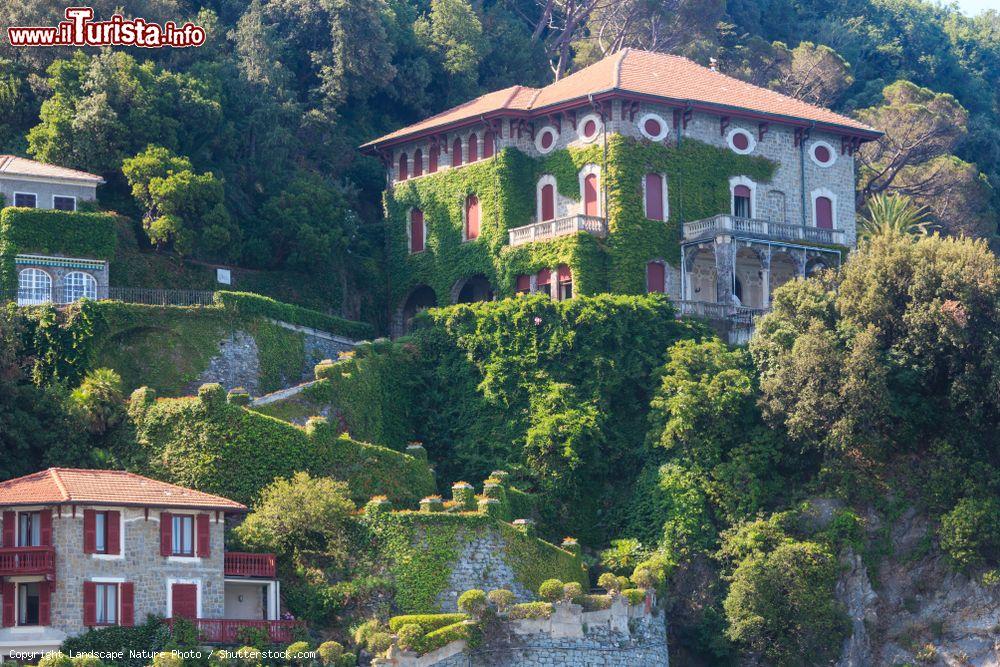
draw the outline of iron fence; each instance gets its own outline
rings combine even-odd
[[[146,305],[173,306],[210,306],[216,303],[215,292],[208,290],[187,290],[99,286],[95,288],[82,290],[77,288],[62,286],[56,286],[49,288],[28,288],[0,291],[0,304],[13,302],[23,306],[55,305],[62,306],[74,303],[82,299],[107,300]]]

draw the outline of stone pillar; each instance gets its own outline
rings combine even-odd
[[[770,307],[771,299],[770,270],[771,251],[769,246],[767,252],[761,256],[761,270],[762,292],[762,307],[766,309]]]
[[[729,236],[717,238],[714,247],[714,253],[717,275],[717,288],[716,303],[728,306],[732,305],[735,255],[735,249]]]

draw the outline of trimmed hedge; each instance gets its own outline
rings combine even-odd
[[[226,402],[224,390],[216,385],[206,385],[196,398],[153,400],[154,393],[145,389],[136,390],[130,404],[130,413],[135,424],[137,441],[149,463],[146,474],[195,489],[224,496],[245,503],[252,503],[261,489],[278,477],[286,477],[304,469],[314,475],[329,476],[347,483],[354,501],[364,501],[376,494],[384,494],[398,504],[411,504],[436,490],[433,474],[425,462],[388,448],[355,441],[339,434],[324,420],[315,418],[302,428]]]
[[[217,303],[237,316],[246,317],[265,317],[324,331],[356,340],[371,338],[374,334],[374,328],[369,323],[354,321],[278,301],[269,297],[247,292],[218,291],[215,296]]]
[[[433,631],[427,634],[419,644],[417,649],[420,654],[425,654],[458,640],[465,640],[470,648],[475,648],[481,642],[482,634],[478,625],[467,621],[461,621]]]
[[[509,620],[534,619],[546,619],[552,616],[553,608],[552,603],[546,602],[529,602],[527,603],[522,603],[512,606],[507,616]]]
[[[421,627],[425,634],[446,626],[454,624],[469,618],[465,613],[446,613],[444,614],[413,614],[396,616],[389,619],[389,627],[392,632],[397,632],[404,624],[415,624]]]
[[[114,255],[117,235],[114,215],[106,213],[61,211],[42,209],[8,207],[0,210],[0,260],[2,267],[0,274],[0,288],[7,289],[17,288],[13,262],[14,256],[19,253],[55,254],[81,258],[110,260]]]

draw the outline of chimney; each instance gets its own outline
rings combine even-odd
[[[713,57],[709,57],[709,69],[714,72],[718,72],[718,60]]]

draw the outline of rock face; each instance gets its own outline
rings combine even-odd
[[[1000,667],[1000,586],[985,587],[977,580],[954,572],[933,544],[934,526],[910,507],[887,528],[891,543],[891,555],[882,560],[877,576],[870,573],[858,555],[849,550],[842,557],[845,568],[837,587],[838,598],[845,604],[853,626],[852,635],[845,641],[838,667],[859,667],[865,665],[935,664],[981,667]]]

